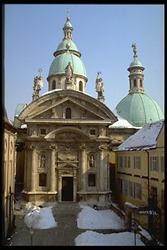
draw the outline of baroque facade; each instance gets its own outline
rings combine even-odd
[[[25,106],[16,119],[28,127],[22,129],[25,133],[20,134],[18,138],[24,145],[24,180],[24,194],[27,200],[32,201],[77,201],[92,198],[102,202],[107,200],[111,194],[109,179],[109,167],[108,163],[110,140],[108,133],[108,127],[112,124],[117,121],[116,117],[104,103],[104,91],[102,78],[100,78],[98,73],[96,81],[96,89],[98,96],[96,99],[86,94],[86,85],[87,79],[85,67],[81,59],[81,55],[72,39],[72,26],[68,17],[64,27],[64,37],[54,54],[55,58],[50,67],[48,79],[48,92],[40,96],[40,91],[43,80],[41,76],[37,76],[34,80],[34,90],[31,103]]]

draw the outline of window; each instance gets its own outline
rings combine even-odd
[[[133,186],[131,181],[129,181],[128,186],[128,192],[129,196],[133,197]]]
[[[158,171],[159,167],[158,169],[158,157],[154,156],[151,156],[150,159],[150,167],[151,171]]]
[[[40,173],[39,176],[39,186],[46,186],[47,175],[44,173]]]
[[[91,172],[88,176],[88,186],[92,187],[96,186],[96,175],[92,173]]]
[[[134,87],[137,87],[137,82],[135,78],[134,81]]]
[[[130,157],[127,157],[127,167],[130,168]]]
[[[123,157],[121,156],[119,157],[118,158],[118,167],[122,168],[123,166]]]
[[[56,89],[56,82],[57,81],[53,80],[52,85],[52,90],[55,89]]]
[[[134,168],[136,169],[140,169],[141,165],[140,157],[134,157]]]
[[[153,206],[157,206],[157,187],[153,186],[151,186],[150,195],[150,202],[151,204],[149,205]]]
[[[71,119],[71,108],[66,108],[65,115],[66,120],[67,119]]]
[[[140,87],[142,87],[142,79],[140,79]]]
[[[124,160],[124,166],[126,169],[127,165],[127,157],[125,155]]]
[[[162,155],[160,159],[161,159],[161,171],[164,172],[164,157]]]
[[[142,192],[141,188],[141,184],[137,183],[134,183],[134,198],[141,199],[141,195],[142,193],[141,190]]]
[[[96,130],[94,129],[90,129],[90,135],[95,135],[96,134]]]
[[[41,135],[45,135],[46,133],[46,129],[40,129],[40,133]]]
[[[120,190],[122,194],[127,195],[128,195],[128,181],[123,179],[120,179]]]
[[[79,83],[79,91],[83,91],[83,84],[81,80]]]

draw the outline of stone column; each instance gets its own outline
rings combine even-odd
[[[99,153],[100,158],[99,167],[100,167],[99,172],[100,185],[100,189],[101,191],[105,191],[108,190],[108,172],[107,165],[108,167],[107,158],[107,145],[100,145],[99,148],[100,152]]]
[[[86,191],[86,178],[87,162],[86,147],[84,143],[80,148],[81,148],[81,189],[84,191]]]
[[[31,151],[31,190],[29,191],[35,192],[36,188],[36,158],[35,160],[36,154],[36,150],[34,145],[30,145],[29,148]]]
[[[50,190],[51,192],[55,191],[55,180],[56,182],[55,173],[55,153],[56,149],[55,145],[50,145],[50,147],[49,147],[51,151],[51,157],[50,172]]]
[[[100,191],[103,191],[104,181],[103,172],[104,166],[103,161],[104,157],[104,153],[103,149],[99,146],[99,151],[100,149],[99,154],[99,161],[100,159],[99,166],[99,183]]]

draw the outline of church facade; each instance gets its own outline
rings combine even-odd
[[[98,73],[96,84],[96,90],[98,94],[98,98],[96,99],[86,94],[86,86],[87,78],[85,68],[81,59],[81,55],[72,39],[72,26],[68,17],[64,27],[64,37],[54,54],[55,58],[52,63],[49,71],[48,82],[48,92],[40,96],[40,91],[43,80],[41,76],[37,76],[34,80],[34,90],[31,103],[25,106],[17,118],[22,124],[26,124],[26,132],[24,136],[24,194],[27,200],[32,201],[75,201],[91,199],[92,198],[102,202],[107,201],[111,194],[109,179],[109,164],[108,164],[110,140],[108,133],[108,127],[112,124],[117,121],[116,117],[104,103],[103,86],[103,82]]]

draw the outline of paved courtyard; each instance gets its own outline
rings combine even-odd
[[[34,246],[52,246],[50,245],[59,246],[75,246],[75,238],[80,234],[86,231],[86,229],[79,229],[77,226],[77,216],[81,209],[78,203],[65,202],[63,203],[55,203],[52,209],[52,212],[56,222],[57,222],[57,227],[49,229],[38,229],[34,230],[34,233],[32,239],[32,244],[31,242],[31,238],[29,229],[26,226],[24,222],[24,217],[25,213],[21,210],[19,211],[15,211],[16,219],[15,223],[16,225],[15,233],[12,239],[12,246],[30,246],[31,244]],[[111,233],[117,230],[107,229],[92,230],[101,233]]]
[[[80,211],[80,209],[79,204],[75,203],[70,203],[66,202],[68,203],[56,203],[52,209],[53,215],[58,224],[59,225],[55,228],[34,230],[32,245],[36,246],[38,245],[42,246],[47,245],[70,246],[74,246],[74,239],[81,233],[85,231],[86,230],[78,229],[77,226],[77,215]],[[15,233],[12,239],[12,244],[13,246],[20,245],[31,245],[31,238],[29,230],[26,226],[24,222],[24,214],[20,212],[16,212],[16,228]]]

